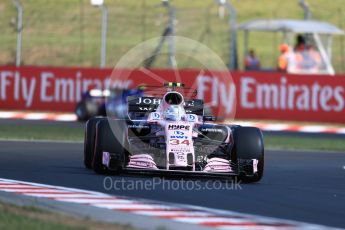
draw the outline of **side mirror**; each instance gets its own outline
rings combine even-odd
[[[217,117],[215,116],[203,116],[203,121],[216,121],[217,119]]]

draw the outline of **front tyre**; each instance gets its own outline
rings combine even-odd
[[[234,130],[234,151],[238,166],[239,171],[240,179],[246,182],[256,182],[260,181],[263,175],[264,169],[264,147],[263,138],[261,130],[255,127],[236,127]]]
[[[92,169],[92,164],[94,153],[95,143],[96,129],[96,125],[98,121],[103,120],[107,120],[107,118],[97,117],[95,117],[88,120],[85,125],[84,138],[84,166],[89,169]]]
[[[111,172],[114,173],[119,173],[124,166],[125,162],[126,156],[125,144],[126,136],[125,128],[123,124],[125,122],[118,120],[114,120],[102,119],[97,122],[96,127],[95,145],[92,166],[95,172],[99,174],[103,174]],[[111,154],[110,167],[109,169],[103,164],[102,160],[103,156],[103,152],[107,152]],[[115,128],[113,130],[111,126]],[[108,123],[111,122],[111,125]],[[116,135],[113,133],[116,132]]]

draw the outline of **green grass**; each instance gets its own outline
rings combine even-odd
[[[100,49],[100,9],[91,6],[89,0],[61,0],[57,1],[43,0],[22,0],[24,9],[23,52],[24,64],[31,65],[74,66],[98,66]],[[141,0],[133,1],[112,0],[106,1],[109,11],[108,52],[107,63],[110,68],[130,49],[139,43],[150,38],[160,36],[167,21],[165,8],[158,7],[162,0]],[[218,7],[213,0],[192,1],[178,0],[171,0],[172,4],[177,8],[176,34],[200,41],[212,49],[227,63],[228,59],[228,14],[223,20],[218,17]],[[242,1],[231,1],[237,10],[239,22],[257,18],[290,18],[303,19],[303,13],[296,0],[240,0]],[[0,4],[0,64],[14,64],[16,35],[13,25],[16,13],[11,0],[2,0]],[[335,24],[345,31],[345,5],[343,0],[333,0],[331,4],[321,0],[308,0],[314,19],[325,20]],[[250,46],[256,49],[264,67],[274,66],[278,52],[277,46],[281,41],[281,36],[267,33],[251,33]],[[345,72],[345,39],[337,36],[333,43],[333,62],[337,72]],[[195,62],[190,63],[183,57],[178,57],[179,67],[201,67]],[[243,33],[238,33],[239,62],[243,61]],[[160,57],[155,67],[167,67],[166,55]]]
[[[3,229],[12,230],[25,229],[30,230],[30,229],[34,230],[35,229],[56,230],[63,230],[82,229],[86,229],[84,228],[76,228],[65,226],[61,224],[54,224],[47,222],[33,219],[23,216],[4,212],[0,214],[0,228]]]
[[[104,223],[93,221],[89,219],[85,218],[86,219],[77,218],[62,214],[48,211],[32,206],[18,206],[10,204],[0,202],[0,229],[13,230],[19,230],[23,229],[28,230],[106,230],[110,229],[119,230],[134,230],[134,228],[129,225],[125,225],[116,223]]]
[[[37,140],[51,140],[74,141],[82,141],[84,136],[84,132],[82,128],[76,128],[55,126],[41,125],[12,125],[2,124],[0,127],[0,138],[5,139],[14,139]]]
[[[83,129],[78,127],[59,126],[37,125],[23,125],[17,126],[4,124],[0,126],[0,139],[14,139],[37,140],[48,140],[75,141],[82,142],[84,137]],[[336,138],[331,138],[323,136],[321,137],[317,136],[317,137],[304,136],[291,134],[292,135],[281,135],[267,134],[264,136],[265,148],[284,149],[296,149],[319,150],[345,151],[345,142],[342,137]]]
[[[34,218],[27,215],[28,211],[31,213],[35,213],[40,214],[40,211],[37,211],[36,208],[19,208],[12,206],[1,204],[0,207],[0,229],[13,230],[23,229],[30,230],[42,229],[47,230],[77,230],[88,229],[83,227],[72,227],[64,224],[52,223],[51,221],[47,221]]]
[[[284,149],[299,149],[314,150],[337,151],[341,151],[345,152],[345,145],[344,138],[340,138],[314,137],[310,137],[293,136],[293,134],[284,136],[271,134],[264,136],[265,148]]]

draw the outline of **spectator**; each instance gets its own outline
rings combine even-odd
[[[322,62],[320,53],[318,51],[314,46],[310,45],[308,48],[308,52],[310,57],[312,60],[310,67],[311,72],[319,72],[322,66]]]
[[[260,62],[258,58],[257,58],[253,49],[251,49],[248,54],[245,58],[244,62],[245,64],[245,70],[259,70],[260,68]]]
[[[296,43],[294,49],[295,52],[302,52],[306,49],[306,45],[305,38],[301,35],[297,35],[296,39]]]
[[[294,73],[302,73],[306,72],[306,62],[308,62],[309,57],[308,50],[306,44],[305,38],[301,35],[297,35],[296,40],[296,41],[293,52],[293,61],[289,68],[289,72]]]
[[[277,66],[278,71],[287,72],[289,61],[289,46],[286,44],[281,44],[279,47],[279,49],[281,53],[278,59],[278,68]]]
[[[302,35],[298,35],[296,39],[296,44],[294,48],[293,64],[293,68],[289,68],[289,72],[298,73],[317,73],[320,71],[321,63],[321,57],[319,53],[313,46],[309,45],[307,46],[306,42],[303,36]]]

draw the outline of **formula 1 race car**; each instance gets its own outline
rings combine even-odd
[[[143,96],[143,88],[139,87],[136,89],[124,89],[116,88],[103,90],[99,89],[92,89],[85,92],[83,94],[80,101],[77,104],[75,108],[75,113],[77,117],[78,121],[86,121],[91,118],[95,116],[106,116],[108,111],[109,115],[118,118],[125,118],[127,113],[127,96]]]
[[[128,119],[114,119],[98,117],[91,118],[86,124],[85,130],[84,153],[84,163],[86,167],[100,174],[111,173],[138,173],[168,175],[219,176],[224,177],[237,176],[244,181],[251,182],[259,181],[263,177],[264,163],[264,147],[262,134],[260,129],[253,127],[242,127],[237,125],[212,123],[214,116],[204,116],[204,104],[202,99],[185,98],[179,89],[187,87],[180,83],[164,83],[165,89],[161,96],[131,96],[127,98],[128,103]]]

